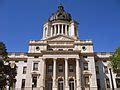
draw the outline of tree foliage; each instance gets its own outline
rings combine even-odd
[[[114,72],[120,71],[120,47],[118,47],[115,51],[113,55],[110,57],[111,61],[111,65],[112,67]]]
[[[6,57],[7,59],[7,55],[8,55],[6,47],[4,43],[2,42],[0,42],[0,57],[5,59]]]

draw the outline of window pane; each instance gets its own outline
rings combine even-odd
[[[50,65],[52,64],[48,65],[48,72],[52,72],[52,65]]]
[[[25,79],[22,79],[22,84],[21,88],[25,88]]]
[[[26,74],[27,67],[23,67],[23,74]]]
[[[33,82],[32,87],[37,87],[37,77],[32,77],[32,84]]]
[[[116,82],[117,88],[120,88],[120,79],[116,79]]]
[[[60,63],[58,67],[59,71],[59,72],[63,72],[63,65],[61,64]]]
[[[106,87],[109,88],[110,88],[110,84],[109,79],[106,79]]]
[[[34,63],[33,66],[33,70],[38,70],[38,63]]]
[[[73,72],[74,70],[73,64],[70,64],[69,67],[69,72]]]

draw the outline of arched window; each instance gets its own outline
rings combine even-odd
[[[63,89],[64,85],[63,87],[64,83],[63,85],[63,79],[59,79],[58,82],[58,90],[65,90]]]
[[[74,90],[74,81],[75,80],[71,79],[69,81],[69,90]]]

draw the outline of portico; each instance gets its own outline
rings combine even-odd
[[[76,90],[81,90],[80,86],[81,88],[80,73],[80,59],[76,58],[46,58],[44,62],[45,62],[46,68],[43,68],[46,73],[44,73],[45,79],[43,80],[46,80],[46,85],[45,83],[46,87],[45,85],[46,89],[48,87],[50,88],[51,86],[52,90],[73,90],[78,89]],[[50,83],[51,81],[51,84],[48,83]],[[61,88],[63,89],[58,89]],[[49,81],[50,79],[50,82]]]

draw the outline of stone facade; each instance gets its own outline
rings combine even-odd
[[[120,77],[115,74],[117,73],[113,73],[111,69],[108,67],[109,63],[109,57],[114,53],[108,52],[94,52],[93,47],[93,42],[90,40],[80,40],[78,37],[78,23],[72,19],[71,15],[65,11],[63,6],[59,4],[57,12],[54,13],[43,26],[43,38],[40,40],[30,40],[29,43],[29,48],[28,52],[10,53],[9,52],[9,57],[6,62],[15,63],[16,63],[17,67],[17,72],[15,88],[17,90],[23,90],[21,89],[28,90],[109,90],[114,86],[115,89],[118,90],[120,89]]]

